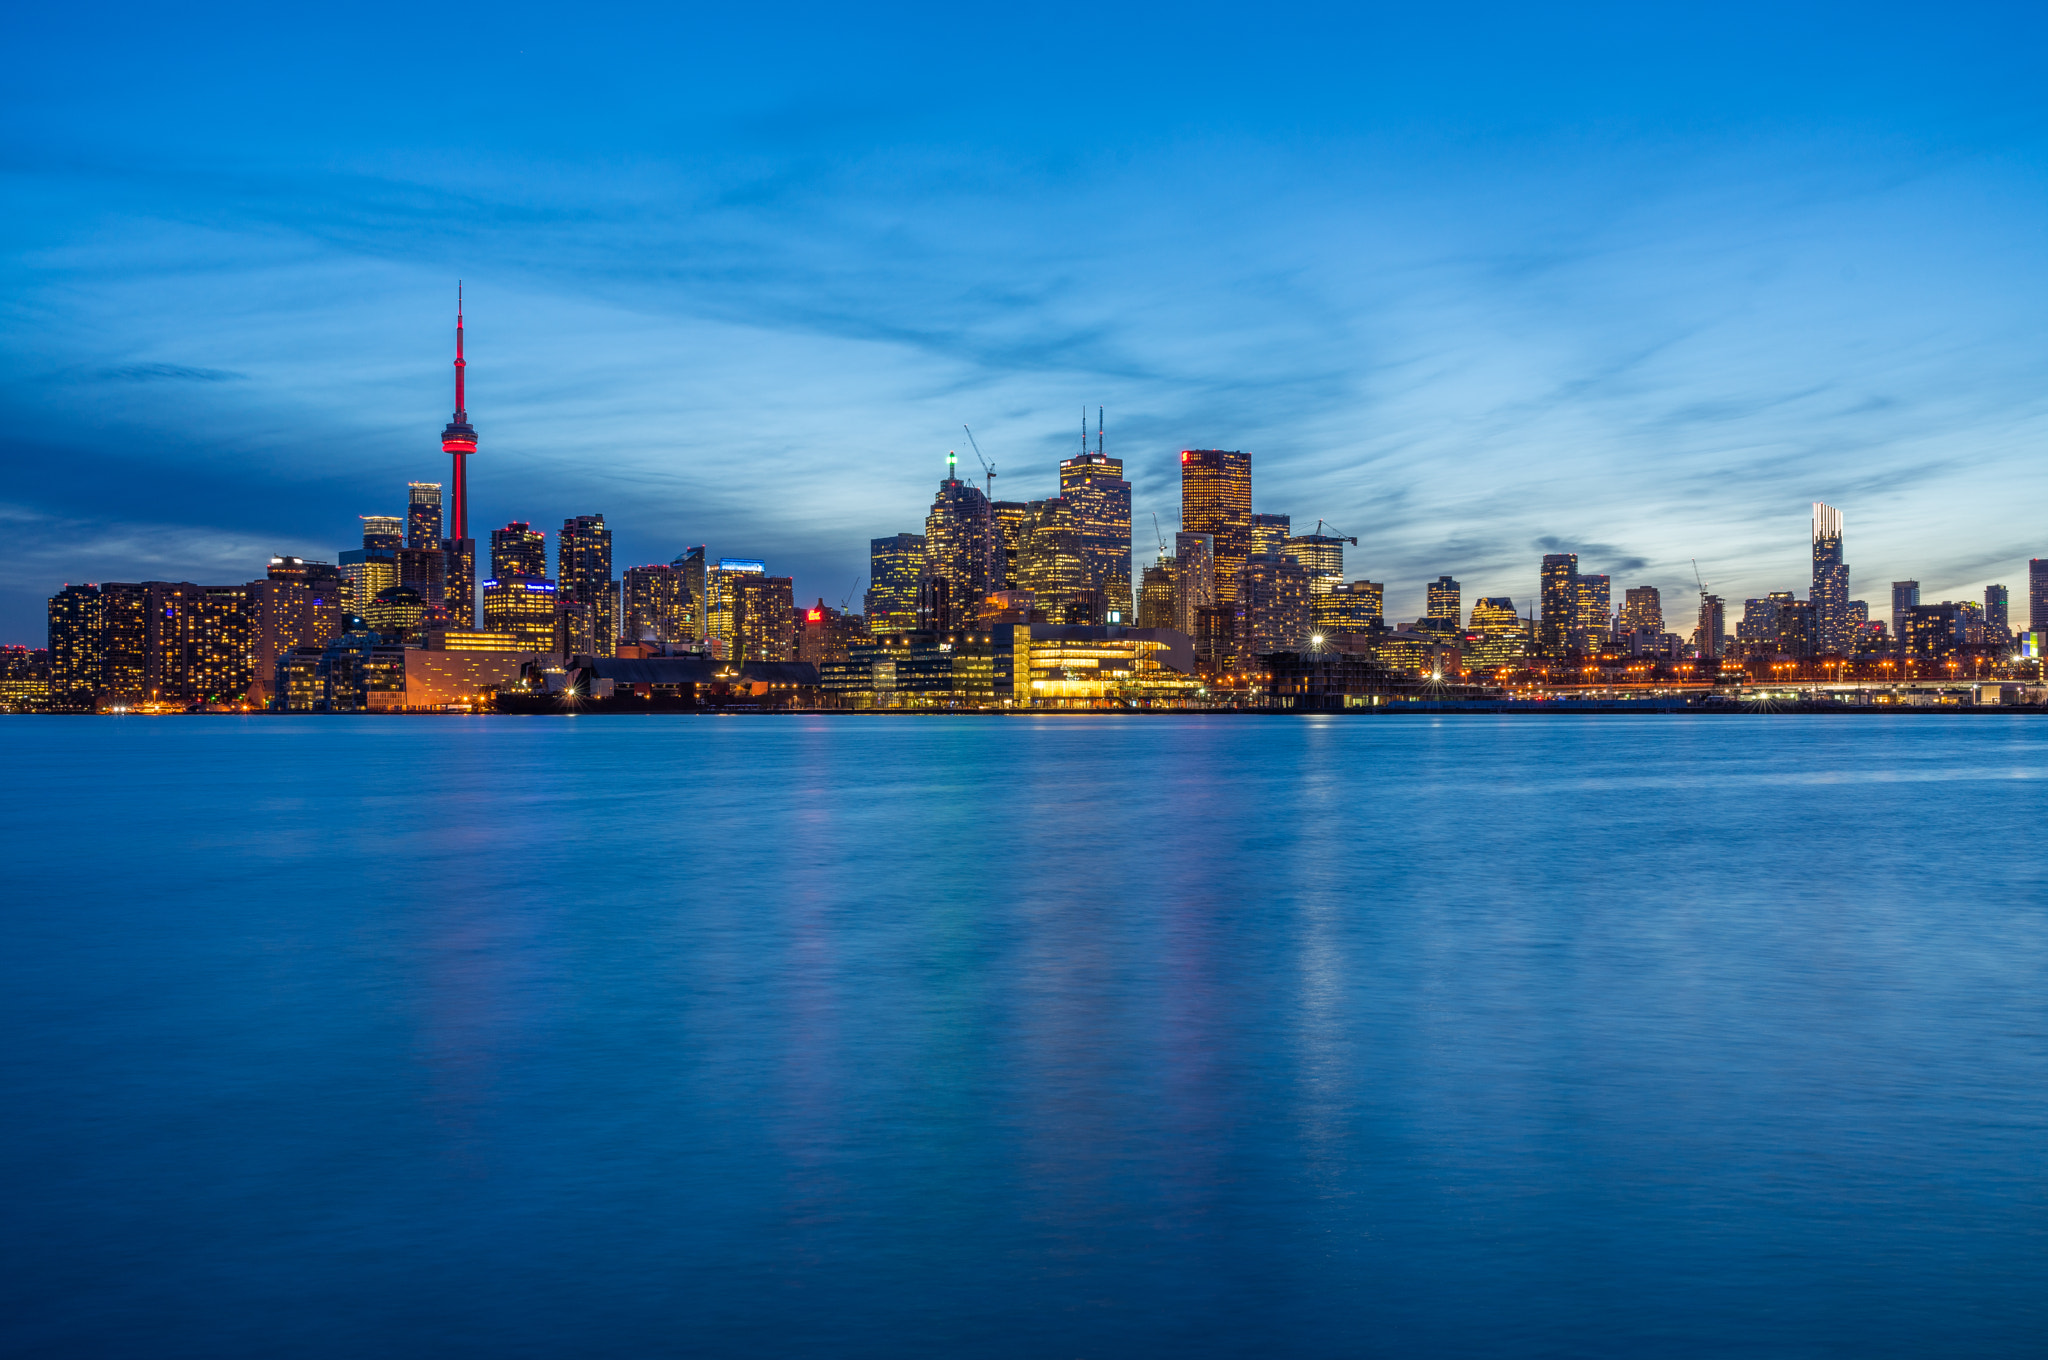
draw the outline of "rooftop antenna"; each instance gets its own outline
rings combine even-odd
[[[1088,452],[1085,405],[1082,410],[1081,429],[1081,453],[1084,458]]]
[[[993,479],[997,474],[994,467],[981,452],[969,428],[963,422],[963,428],[978,459],[984,467],[986,476],[987,498],[992,502],[992,487]]]
[[[1098,457],[1103,456],[1103,409],[1099,404],[1098,411],[1097,446],[1096,451]]]
[[[956,451],[949,449],[947,453],[947,466],[946,481],[952,482],[957,480],[957,456]]]

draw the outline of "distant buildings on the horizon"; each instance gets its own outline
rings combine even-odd
[[[614,570],[611,533],[601,513],[566,516],[555,538],[552,576],[546,532],[520,520],[489,531],[487,572],[480,581],[467,518],[467,464],[479,443],[465,407],[462,315],[458,308],[455,413],[441,433],[451,480],[408,484],[404,515],[362,514],[361,543],[328,563],[276,556],[261,579],[222,587],[160,581],[66,586],[49,600],[49,649],[0,653],[0,707],[76,709],[169,706],[321,708],[415,707],[413,691],[442,703],[462,701],[584,657],[687,656],[724,664],[729,680],[745,666],[806,665],[819,692],[855,706],[927,698],[1002,704],[1239,696],[1259,682],[1267,656],[1328,652],[1364,658],[1387,674],[1558,686],[1598,673],[1698,683],[1732,663],[1786,674],[1804,667],[1901,675],[1900,665],[1984,669],[2040,654],[2048,619],[2048,559],[2028,564],[2028,633],[2012,633],[2005,586],[1989,586],[1982,601],[1921,602],[1917,581],[1891,583],[1891,630],[1851,594],[1841,511],[1813,505],[1810,588],[1747,599],[1731,632],[1724,601],[1702,583],[1691,628],[1671,628],[1657,587],[1616,584],[1564,552],[1541,557],[1533,610],[1500,596],[1477,599],[1466,614],[1461,583],[1446,573],[1427,585],[1425,613],[1390,625],[1382,582],[1346,578],[1344,550],[1360,540],[1253,510],[1251,454],[1243,450],[1181,449],[1181,527],[1134,583],[1131,484],[1106,450],[1102,410],[1043,500],[997,500],[959,473],[952,453],[918,532],[874,537],[862,613],[799,604],[794,582],[757,559],[714,557],[700,544],[666,562]]]

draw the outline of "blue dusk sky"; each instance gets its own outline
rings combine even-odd
[[[1662,588],[1670,617],[1690,629],[1693,560],[1726,598],[1806,587],[1809,502],[1842,508],[1854,592],[1886,616],[1890,579],[1918,577],[1926,599],[1973,598],[1995,580],[2023,599],[2027,558],[2048,553],[2048,186],[2042,7],[1771,5],[1257,7],[10,7],[0,26],[5,191],[0,640],[41,643],[45,597],[68,580],[250,580],[276,551],[330,559],[357,541],[359,514],[401,512],[406,480],[443,480],[456,279],[468,290],[473,529],[603,511],[621,568],[699,544],[794,575],[799,599],[860,600],[870,537],[917,530],[964,422],[997,466],[999,498],[1044,497],[1097,404],[1133,485],[1138,564],[1177,526],[1180,447],[1251,449],[1255,507],[1358,536],[1346,574],[1389,582],[1389,615],[1413,618],[1434,575],[1527,605],[1544,551],[1577,550],[1583,569]]]

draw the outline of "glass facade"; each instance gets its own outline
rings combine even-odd
[[[921,535],[901,533],[871,540],[871,568],[870,585],[864,596],[865,614],[874,632],[912,631],[916,623],[917,581],[923,569],[926,539]]]
[[[1251,521],[1251,458],[1249,452],[1222,450],[1183,450],[1180,455],[1182,483],[1181,529],[1212,536],[1216,599],[1219,606],[1235,605],[1237,575],[1248,553]]]

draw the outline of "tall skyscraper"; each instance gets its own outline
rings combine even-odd
[[[947,456],[947,476],[941,483],[926,520],[924,573],[947,581],[949,599],[955,609],[972,618],[990,593],[1005,588],[1003,543],[993,516],[991,504],[981,489],[956,477],[956,457],[950,450]]]
[[[1895,647],[1902,652],[1906,650],[1906,612],[1919,604],[1919,582],[1915,580],[1891,582],[1891,624]]]
[[[360,517],[363,525],[362,547],[344,551],[339,556],[339,572],[349,586],[348,605],[359,615],[378,593],[399,583],[397,555],[404,547],[404,519],[397,516],[364,515]]]
[[[272,557],[265,579],[250,585],[253,666],[250,693],[260,704],[276,699],[278,668],[299,648],[323,648],[342,633],[345,614],[341,604],[344,585],[336,566],[287,556]],[[408,548],[400,552],[401,565],[416,550]],[[428,555],[428,560],[439,561],[437,549]]]
[[[715,643],[715,651],[720,657],[733,658],[737,638],[735,628],[735,582],[740,577],[765,575],[765,563],[755,559],[721,558],[707,573],[707,637]]]
[[[1087,589],[1096,597],[1088,612],[1094,616],[1077,621],[1090,624],[1132,621],[1131,541],[1131,486],[1123,477],[1123,462],[1106,456],[1102,450],[1101,416],[1098,412],[1097,449],[1091,454],[1084,445],[1081,455],[1060,463],[1060,495],[1072,508],[1074,525],[1084,566]],[[1000,540],[997,546],[998,560],[1002,554]]]
[[[992,512],[1003,546],[1005,588],[1024,588],[1019,584],[1022,559],[1034,518],[1035,511],[1031,503],[1016,501],[992,502]]]
[[[443,541],[442,526],[442,485],[437,483],[413,482],[408,485],[409,499],[406,523],[406,546],[417,549],[429,548],[438,549]]]
[[[1276,553],[1254,554],[1247,558],[1239,579],[1236,628],[1238,666],[1255,666],[1257,657],[1274,652],[1303,650],[1308,644],[1312,628],[1312,596],[1310,576],[1295,560]]]
[[[1278,554],[1291,535],[1291,517],[1286,514],[1257,513],[1250,516],[1247,533],[1247,555]]]
[[[1469,658],[1475,667],[1488,672],[1518,666],[1524,658],[1527,636],[1511,597],[1484,597],[1474,603],[1470,620],[1471,631],[1479,636],[1470,647]]]
[[[681,573],[694,605],[694,636],[700,640],[708,635],[708,580],[707,545],[698,545],[687,549],[672,560],[671,565]]]
[[[2030,559],[2028,571],[2029,631],[2048,631],[2048,558]]]
[[[733,645],[729,655],[733,661],[789,661],[795,656],[796,630],[792,577],[745,574],[730,581]]]
[[[1163,558],[1143,570],[1137,614],[1137,626],[1148,628],[1171,628],[1173,624],[1174,587],[1173,582],[1175,563],[1173,558]]]
[[[922,535],[901,533],[871,540],[871,580],[864,597],[864,608],[871,632],[878,636],[888,633],[912,631],[916,625],[917,583],[924,566],[926,539]]]
[[[566,518],[557,543],[557,607],[566,599],[574,600],[590,610],[589,633],[593,655],[611,656],[615,651],[617,616],[617,586],[612,569],[612,537],[601,513]]]
[[[1715,659],[1722,655],[1725,630],[1724,602],[1721,596],[1702,593],[1695,633],[1695,646],[1700,658]]]
[[[492,530],[490,536],[490,574],[492,578],[502,581],[514,576],[541,579],[547,578],[547,552],[544,532],[534,530],[528,522],[514,521],[499,529]]]
[[[1610,578],[1604,574],[1580,574],[1574,579],[1577,602],[1576,624],[1572,645],[1573,650],[1588,653],[1598,652],[1612,631]]]
[[[1213,534],[1183,530],[1176,535],[1173,619],[1172,627],[1192,638],[1197,628],[1198,611],[1216,607],[1216,587]]]
[[[2009,623],[2009,591],[2003,584],[1992,584],[1985,587],[1984,610],[1984,622],[1990,641],[2009,645],[2011,638]]]
[[[1080,625],[1100,622],[1105,609],[1091,574],[1088,544],[1080,527],[1075,503],[1062,496],[1029,503],[1029,526],[1024,538],[1012,587],[1032,592],[1035,606],[1051,624]]]
[[[1660,633],[1664,630],[1664,621],[1661,609],[1661,596],[1658,588],[1653,586],[1627,588],[1625,595],[1625,601],[1617,617],[1617,631],[1632,632],[1646,629]]]
[[[1813,615],[1814,652],[1848,655],[1854,628],[1849,615],[1849,568],[1843,558],[1843,518],[1840,511],[1817,501],[1812,505],[1812,573],[1809,597]]]
[[[1343,548],[1348,539],[1317,533],[1284,537],[1277,546],[1277,551],[1299,562],[1310,575],[1314,593],[1323,594],[1343,589]]]
[[[450,626],[466,630],[474,628],[476,619],[476,577],[475,545],[467,526],[466,461],[477,449],[477,433],[469,423],[466,408],[465,381],[466,363],[463,352],[463,318],[459,285],[455,367],[455,409],[451,421],[442,432],[442,448],[451,458],[451,479],[446,538],[441,545],[446,555],[446,583],[445,600]],[[427,604],[437,603],[429,597]]]
[[[1455,629],[1463,626],[1462,592],[1460,583],[1449,575],[1442,575],[1427,586],[1427,618],[1445,621]]]
[[[1184,531],[1212,536],[1217,606],[1228,607],[1235,604],[1237,574],[1248,554],[1251,520],[1251,455],[1244,451],[1209,450],[1182,450],[1181,455],[1182,493],[1181,526]]]
[[[92,708],[102,683],[103,659],[103,623],[101,589],[95,584],[67,585],[49,600],[48,608],[52,706],[59,711],[86,711]]]
[[[669,647],[695,639],[696,603],[689,590],[685,573],[672,565],[648,565],[626,569],[622,577],[623,620],[620,637],[632,642],[651,642]]]
[[[1563,658],[1571,648],[1580,610],[1576,554],[1547,554],[1542,558],[1540,587],[1541,627],[1540,638],[1543,654],[1555,658]]]
[[[529,651],[546,652],[555,649],[558,586],[551,580],[514,575],[503,580],[489,579],[482,583],[482,615],[487,631],[514,635]]]

